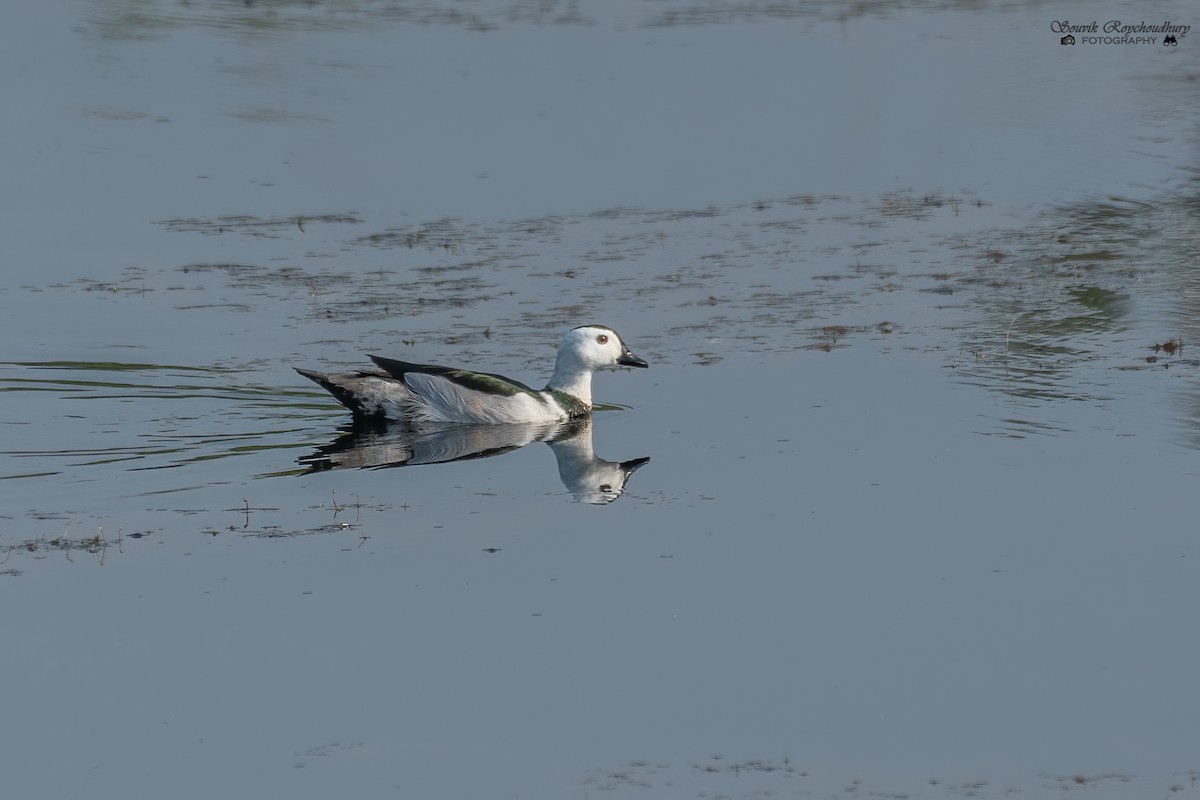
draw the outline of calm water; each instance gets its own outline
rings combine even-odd
[[[1197,366],[1200,228],[1195,35],[1174,45],[1059,45],[1052,20],[1198,23],[1186,3],[1063,10],[1025,3],[800,6],[682,2],[461,4],[64,2],[18,7],[0,35],[0,99],[7,108],[0,221],[7,265],[0,282],[0,598],[9,612],[0,670],[7,684],[0,765],[12,796],[678,798],[715,797],[1187,797],[1200,794],[1192,625],[1200,585],[1192,520],[1200,430]],[[344,410],[290,368],[367,366],[366,353],[470,366],[542,382],[564,329],[591,320],[613,325],[652,369],[598,375],[594,424],[566,429],[471,430],[414,439],[394,430],[350,432]]]

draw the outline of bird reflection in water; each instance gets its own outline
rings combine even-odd
[[[651,460],[646,457],[617,462],[596,457],[593,446],[591,417],[566,422],[517,424],[426,424],[418,425],[399,423],[376,425],[356,424],[332,442],[298,461],[309,468],[306,474],[332,469],[396,467],[443,463],[502,455],[535,442],[545,442],[554,452],[561,482],[579,501],[592,504],[608,504],[620,496],[633,473]]]

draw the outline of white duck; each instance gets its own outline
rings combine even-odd
[[[298,372],[328,390],[358,418],[381,418],[414,422],[503,424],[553,422],[588,416],[592,407],[591,381],[594,370],[618,366],[648,368],[647,362],[633,354],[613,329],[599,325],[587,325],[570,330],[560,343],[553,375],[541,391],[499,375],[431,365],[421,365],[375,356],[369,356],[381,370],[331,374],[296,368]]]

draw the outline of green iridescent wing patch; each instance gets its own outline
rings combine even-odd
[[[402,380],[407,373],[419,373],[444,378],[466,389],[503,397],[510,397],[524,393],[545,402],[541,395],[530,387],[499,375],[439,366],[417,364],[376,356],[369,356],[375,363],[393,377]]]

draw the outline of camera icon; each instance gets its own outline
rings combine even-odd
[[[1060,44],[1064,46],[1072,46],[1076,44],[1076,40],[1074,36],[1069,34],[1070,35],[1065,36],[1060,39]]]

